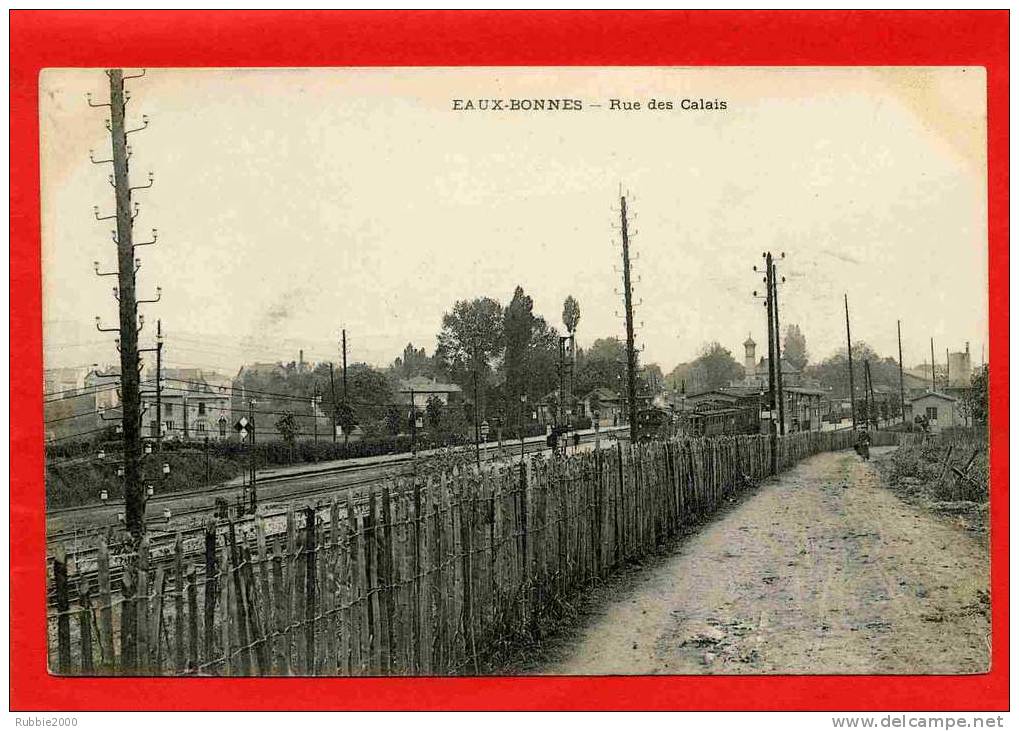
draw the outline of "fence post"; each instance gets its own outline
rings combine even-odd
[[[143,674],[147,674],[150,668],[149,625],[148,539],[143,536],[138,546],[138,557],[136,601],[136,668]]]
[[[123,602],[121,612],[121,631],[120,635],[121,645],[121,661],[120,666],[123,674],[130,674],[135,670],[137,653],[136,638],[136,625],[135,588],[136,576],[129,561],[125,567],[121,578]]]
[[[70,611],[66,557],[66,550],[63,545],[59,545],[54,548],[53,565],[54,584],[56,593],[58,649],[58,673],[65,675],[70,674],[71,670],[70,625]]]
[[[326,568],[326,581],[323,587],[323,606],[326,613],[326,662],[324,670],[326,674],[333,675],[337,673],[340,666],[338,659],[337,632],[339,626],[337,604],[337,586],[339,579],[337,571],[340,557],[339,535],[339,508],[335,496],[330,500],[329,513],[329,530],[327,542],[328,550],[324,553]]]
[[[91,587],[85,579],[80,579],[78,585],[80,610],[79,611],[79,627],[82,674],[91,675],[94,671],[92,640],[92,618]]]
[[[422,559],[421,551],[422,537],[422,515],[421,486],[415,470],[412,476],[413,484],[413,511],[414,515],[413,538],[413,573],[412,596],[411,602],[413,615],[412,622],[413,644],[411,663],[411,672],[416,675],[421,669],[421,617]]]
[[[188,671],[197,672],[200,662],[199,658],[198,639],[199,632],[198,623],[198,611],[196,573],[194,565],[188,565],[186,577],[187,586],[186,591],[187,595],[188,617]]]
[[[228,532],[230,571],[232,576],[231,599],[235,613],[238,644],[240,656],[240,675],[251,675],[251,659],[245,597],[243,588],[239,554],[234,522],[228,521]]]
[[[100,609],[99,618],[99,641],[103,662],[107,671],[112,674],[116,672],[116,654],[114,640],[114,630],[112,600],[109,560],[109,549],[106,538],[102,537],[97,542],[97,572],[98,576]]]
[[[304,671],[310,674],[316,674],[315,642],[316,581],[317,534],[316,512],[314,507],[306,507],[305,512],[305,613],[305,646]]]
[[[365,608],[364,596],[360,589],[360,573],[358,559],[362,544],[361,535],[357,528],[357,519],[353,491],[348,489],[346,496],[347,528],[347,544],[348,548],[347,565],[349,592],[349,608],[347,624],[349,633],[349,673],[354,674],[363,672],[363,644]],[[355,612],[355,595],[358,608]]]
[[[259,618],[258,607],[256,599],[256,583],[253,566],[252,555],[249,547],[245,544],[241,545],[240,554],[243,563],[242,578],[248,609],[248,619],[250,630],[250,641],[253,646],[257,668],[259,675],[267,675],[271,670],[271,664],[267,660],[265,640]],[[268,608],[269,601],[267,596],[264,605]]]
[[[393,566],[392,515],[389,483],[385,482],[381,488],[381,503],[382,541],[379,543],[376,528],[377,564],[377,571],[384,615],[382,625],[380,648],[381,667],[383,674],[391,674],[393,669],[393,622],[394,616],[393,593]]]
[[[175,538],[174,553],[174,667],[177,673],[181,673],[184,669],[185,642],[184,637],[184,581],[183,558],[183,542],[182,535],[178,532]]]
[[[205,525],[205,584],[204,607],[204,661],[211,664],[216,656],[214,644],[214,632],[215,626],[214,619],[217,596],[219,592],[218,581],[218,570],[216,558],[216,523],[214,519],[210,519]]]
[[[262,623],[265,629],[262,633],[262,660],[265,664],[266,671],[271,673],[274,659],[273,642],[274,596],[270,589],[269,574],[269,558],[267,553],[264,520],[260,516],[255,519],[257,557],[259,569],[258,574],[260,603],[262,607]]]
[[[273,615],[274,615],[277,640],[271,644],[275,651],[275,659],[280,675],[290,675],[288,633],[288,626],[289,622],[287,609],[289,599],[288,584],[284,578],[283,564],[284,560],[284,547],[280,544],[280,551],[276,552],[276,543],[269,545],[269,553],[272,564],[272,581],[275,604]]]
[[[162,662],[163,612],[165,581],[164,569],[160,566],[156,570],[155,580],[153,588],[153,609],[150,630],[149,648],[152,669],[155,674],[162,674]]]

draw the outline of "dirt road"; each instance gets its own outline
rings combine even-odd
[[[817,455],[759,488],[758,492],[677,544],[673,554],[601,591],[602,599],[593,601],[584,625],[536,672],[553,674],[984,673],[989,663],[987,547],[950,523],[905,504],[881,485],[878,470],[849,451]],[[874,449],[876,459],[888,450]]]

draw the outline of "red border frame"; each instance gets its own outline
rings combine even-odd
[[[11,549],[10,707],[17,710],[250,709],[623,709],[1004,710],[1008,708],[1008,177],[1008,11],[635,11],[489,11],[297,12],[275,11],[11,11],[10,20],[11,66],[11,293],[10,340],[11,386]],[[174,66],[571,65],[985,65],[988,81],[992,494],[992,671],[976,676],[832,676],[366,679],[74,679],[50,677],[45,666],[43,474],[42,442],[40,244],[37,78],[42,67]]]

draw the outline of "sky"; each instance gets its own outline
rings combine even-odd
[[[623,191],[632,220],[637,336],[645,362],[657,362],[666,373],[717,340],[741,362],[746,335],[766,342],[765,308],[751,293],[764,287],[753,269],[764,251],[782,252],[781,322],[801,326],[812,361],[845,347],[844,293],[848,294],[853,334],[885,355],[897,354],[896,319],[901,319],[906,366],[928,360],[932,336],[939,360],[970,342],[976,363],[987,335],[986,92],[983,68],[226,69],[154,69],[130,82],[129,127],[148,114],[149,128],[129,136],[133,185],[155,173],[155,186],[137,193],[136,241],[158,228],[158,244],[140,249],[139,295],[162,288],[162,301],[144,307],[143,347],[150,346],[156,318],[162,319],[167,364],[234,372],[243,362],[283,360],[338,361],[339,330],[346,327],[350,361],[386,365],[410,342],[433,351],[443,315],[457,299],[488,295],[507,305],[517,284],[534,298],[535,311],[560,328],[563,299],[572,294],[581,305],[578,345],[624,334],[618,206]],[[47,69],[40,75],[44,361],[47,368],[117,362],[113,338],[95,331],[94,317],[115,324],[114,277],[96,278],[92,261],[109,271],[115,263],[110,221],[96,222],[91,207],[112,213],[111,166],[89,162],[109,158],[108,110],[85,104],[108,100],[108,78],[98,69]],[[581,111],[456,111],[453,99],[580,99]],[[725,100],[726,109],[680,110],[681,99]],[[612,110],[611,99],[641,102],[640,110]],[[648,109],[650,99],[673,101],[673,110]]]

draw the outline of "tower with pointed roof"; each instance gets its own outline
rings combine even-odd
[[[745,357],[744,364],[746,377],[751,377],[755,375],[756,365],[756,360],[755,353],[756,343],[748,332],[748,338],[743,344],[745,351]]]

